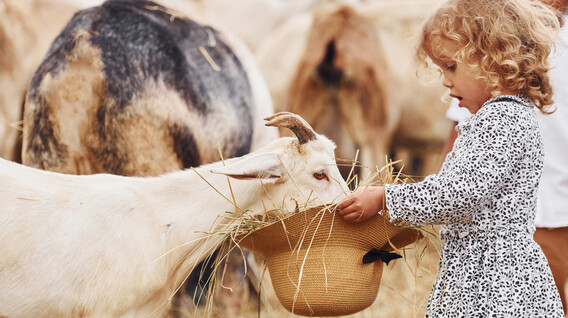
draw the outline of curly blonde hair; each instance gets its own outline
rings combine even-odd
[[[419,61],[426,67],[432,66],[429,59],[437,65],[442,65],[440,59],[436,54],[440,40],[449,40],[457,44],[458,50],[452,58],[459,62],[468,64],[478,69],[481,77],[486,79],[493,96],[498,96],[503,89],[513,90],[525,95],[544,113],[548,113],[548,106],[553,104],[553,92],[548,73],[550,69],[548,57],[554,45],[560,25],[561,13],[536,0],[450,0],[440,6],[436,12],[427,19],[422,28],[420,39],[416,54]]]

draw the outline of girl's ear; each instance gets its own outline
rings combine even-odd
[[[213,173],[222,174],[238,179],[258,179],[256,178],[267,179],[280,178],[284,170],[281,162],[276,153],[270,152],[265,153],[261,153],[244,156],[236,160],[225,166],[209,170]]]

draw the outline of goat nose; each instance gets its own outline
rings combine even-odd
[[[327,45],[326,48],[326,52],[324,57],[322,61],[317,67],[317,76],[321,79],[325,86],[331,88],[339,86],[340,83],[343,77],[343,70],[339,69],[334,66],[334,62],[336,55],[336,50],[335,43],[332,39]]]

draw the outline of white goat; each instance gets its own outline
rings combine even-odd
[[[105,174],[79,176],[54,173],[0,160],[0,177],[2,181],[0,219],[0,317],[76,316],[87,317],[141,317],[164,315],[171,297],[193,267],[220,243],[218,239],[208,239],[205,233],[229,226],[230,221],[215,222],[227,212],[238,212],[232,200],[243,210],[261,212],[275,204],[295,204],[291,198],[304,203],[309,196],[315,204],[328,203],[342,198],[347,188],[336,167],[333,142],[317,133],[298,115],[287,113],[279,113],[267,119],[266,125],[288,127],[296,133],[297,138],[283,137],[248,155],[192,169],[167,174],[157,177],[127,177]]]

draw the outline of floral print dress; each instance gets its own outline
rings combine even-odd
[[[411,184],[386,185],[387,208],[393,221],[403,220],[415,224],[442,224],[440,232],[442,247],[438,277],[430,296],[426,317],[541,317],[545,318],[564,317],[559,296],[546,259],[540,248],[533,240],[537,188],[543,166],[543,147],[534,107],[524,96],[502,96],[486,101],[477,113],[456,126],[459,134],[439,173],[426,177],[424,181]]]

